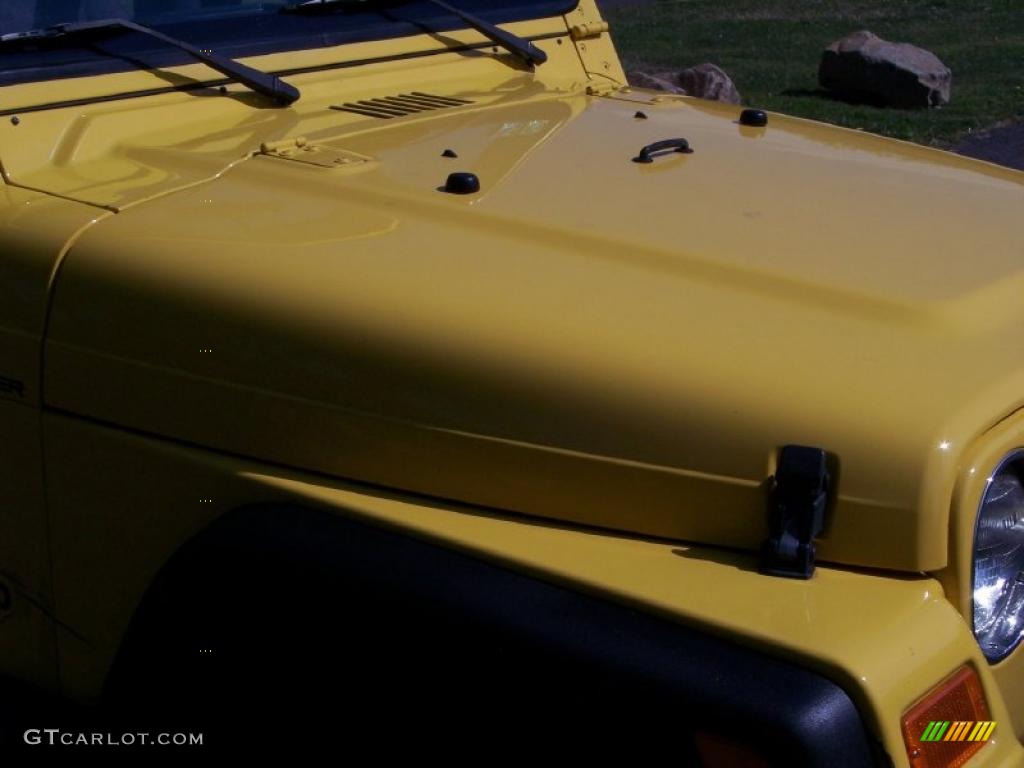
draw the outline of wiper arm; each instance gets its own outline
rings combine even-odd
[[[496,26],[489,22],[453,6],[443,0],[426,0],[463,20],[467,24],[494,42],[531,65],[543,64],[547,59],[546,53],[531,42]],[[299,4],[286,6],[280,10],[285,13],[313,13],[330,10],[330,6],[350,6],[359,4],[360,0],[308,0]]]
[[[247,66],[228,58],[205,52],[188,43],[168,36],[152,28],[119,18],[102,20],[59,24],[48,28],[9,34],[0,36],[0,48],[13,44],[88,34],[95,31],[119,29],[129,30],[149,36],[184,51],[208,66],[257,92],[267,96],[284,105],[293,104],[300,96],[298,89],[274,76]]]

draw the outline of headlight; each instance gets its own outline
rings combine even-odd
[[[1018,450],[1005,457],[990,478],[979,509],[974,538],[973,585],[973,627],[975,635],[987,659],[995,663],[1012,651],[1024,635],[1024,484],[1024,450]]]

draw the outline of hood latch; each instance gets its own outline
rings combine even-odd
[[[760,572],[764,574],[791,578],[810,579],[814,572],[815,547],[812,541],[823,531],[830,482],[826,452],[820,448],[788,445],[780,450],[768,504],[770,534],[762,546]]]

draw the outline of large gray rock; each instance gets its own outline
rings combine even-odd
[[[669,93],[683,95],[687,93],[678,83],[677,76],[671,72],[657,72],[649,73],[641,71],[629,71],[627,75],[627,82],[632,86],[654,90],[664,91]]]
[[[693,67],[687,68],[679,73],[678,81],[688,94],[695,97],[735,104],[740,104],[741,96],[730,78],[722,69],[711,63],[704,63]]]
[[[819,69],[819,82],[824,87],[850,98],[876,100],[890,106],[902,108],[919,108],[943,105],[949,103],[952,72],[931,52],[907,43],[891,43],[863,29],[834,42],[823,52]]]

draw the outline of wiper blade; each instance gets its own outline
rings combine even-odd
[[[443,0],[426,0],[463,20],[467,24],[494,42],[531,65],[543,64],[547,59],[546,53],[531,42],[507,31],[487,21],[453,6]],[[280,11],[284,13],[314,13],[332,10],[342,6],[352,7],[366,0],[308,0],[299,4],[284,6]]]
[[[249,67],[231,59],[203,51],[188,43],[166,35],[152,28],[121,18],[60,24],[46,28],[0,36],[0,48],[8,45],[89,34],[96,31],[122,29],[137,32],[154,38],[183,51],[215,70],[261,94],[265,95],[283,105],[288,105],[296,101],[300,96],[298,89],[274,76]]]

